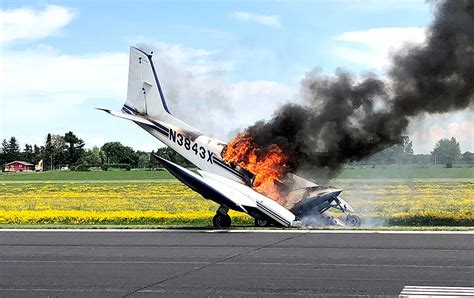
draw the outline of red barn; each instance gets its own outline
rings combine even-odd
[[[5,166],[5,172],[15,172],[30,171],[34,171],[34,165],[30,163],[22,161],[12,161],[14,162],[7,163]]]

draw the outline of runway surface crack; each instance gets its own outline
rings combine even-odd
[[[159,285],[177,278],[185,276],[202,270],[221,263],[228,261],[237,257],[241,256],[261,250],[283,242],[301,237],[309,233],[303,233],[295,235],[261,246],[239,253],[232,255],[216,261],[187,271],[155,282],[133,290],[122,297],[127,297],[139,292],[141,292],[149,288]]]

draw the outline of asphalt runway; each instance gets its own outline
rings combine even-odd
[[[101,296],[119,297],[124,296],[253,296],[331,295],[346,296],[371,295],[399,295],[401,291],[423,291],[427,288],[446,294],[446,287],[454,287],[460,293],[471,293],[467,287],[474,287],[474,233],[430,233],[310,232],[284,232],[146,231],[11,231],[0,230],[0,297],[29,296]]]

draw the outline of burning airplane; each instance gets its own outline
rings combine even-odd
[[[131,46],[130,55],[127,99],[120,113],[101,108],[111,115],[132,121],[195,165],[199,170],[195,173],[159,156],[154,156],[172,175],[207,199],[214,201],[220,205],[213,219],[214,227],[230,227],[231,219],[227,212],[230,209],[246,213],[255,218],[256,226],[268,226],[301,227],[300,217],[309,212],[316,212],[330,224],[337,221],[323,214],[329,209],[334,208],[346,214],[346,225],[358,226],[360,221],[349,204],[339,197],[342,190],[323,187],[290,173],[287,166],[292,158],[276,144],[263,151],[255,147],[250,138],[244,135],[228,144],[222,141],[203,135],[200,131],[177,118],[170,113],[152,59],[152,54]]]

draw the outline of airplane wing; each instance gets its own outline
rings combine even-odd
[[[195,173],[157,155],[152,155],[174,176],[183,183],[206,198],[214,201],[219,204],[227,206],[231,209],[247,213],[253,217],[264,218],[268,218],[286,227],[292,226],[296,219],[295,215],[276,202],[255,191],[246,185],[225,177],[203,171],[199,171]]]

